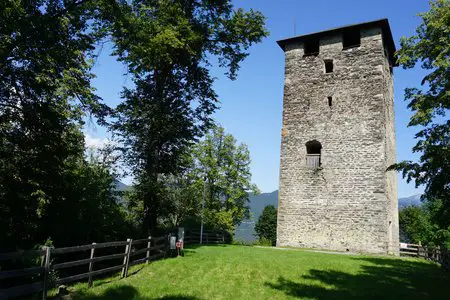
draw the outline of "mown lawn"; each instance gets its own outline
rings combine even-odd
[[[352,298],[379,299],[449,299],[450,291],[450,273],[444,271],[436,264],[417,259],[404,259],[369,256],[358,256],[318,253],[299,250],[285,250],[240,246],[203,246],[186,250],[185,257],[162,260],[146,265],[137,266],[130,271],[132,275],[125,279],[114,278],[96,281],[93,288],[87,289],[85,284],[79,284],[72,287],[71,299],[295,299],[348,299]]]

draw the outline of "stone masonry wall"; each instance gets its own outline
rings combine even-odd
[[[394,96],[392,72],[389,66],[389,59],[387,51],[385,51],[385,58],[383,66],[384,83],[383,91],[384,95],[385,119],[385,162],[386,166],[390,166],[396,162],[395,124],[394,115]],[[395,171],[385,172],[386,188],[386,195],[390,204],[388,213],[389,219],[388,237],[389,241],[388,248],[388,254],[399,255],[399,232],[398,209],[397,182],[397,175]]]
[[[386,168],[395,161],[395,137],[393,103],[393,82],[383,45],[381,28],[361,29],[361,47],[342,50],[341,35],[334,35],[320,38],[320,55],[303,57],[303,43],[285,45],[285,82],[284,95],[277,239],[277,246],[286,246],[355,251],[385,254],[398,254],[398,227],[396,175],[394,171],[385,172]],[[322,144],[321,168],[312,169],[307,167],[305,142],[318,140]],[[333,59],[334,72],[326,74],[324,64],[325,59]],[[332,96],[332,106],[328,106],[328,96]]]

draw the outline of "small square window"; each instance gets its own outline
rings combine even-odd
[[[324,61],[325,63],[325,72],[328,73],[332,73],[333,71],[333,60],[326,60]]]
[[[319,53],[320,46],[319,45],[319,39],[315,38],[309,38],[304,41],[304,56],[318,55]]]
[[[360,30],[357,28],[348,28],[343,30],[343,49],[346,49],[354,47],[359,47],[361,43]]]

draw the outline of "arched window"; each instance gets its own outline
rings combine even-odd
[[[321,143],[316,140],[311,140],[313,141],[309,141],[305,144],[307,153],[306,158],[306,163],[308,167],[312,168],[316,168],[320,166],[321,164],[321,151],[322,147]]]

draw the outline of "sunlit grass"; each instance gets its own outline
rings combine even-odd
[[[185,257],[162,260],[146,265],[137,266],[131,269],[129,273],[138,272],[125,279],[117,277],[96,281],[93,288],[87,290],[85,282],[71,287],[74,299],[276,299],[296,298],[313,299],[384,298],[446,298],[450,290],[450,274],[435,264],[423,260],[368,256],[355,256],[318,253],[295,250],[285,250],[240,246],[203,246],[195,248],[187,249]]]

